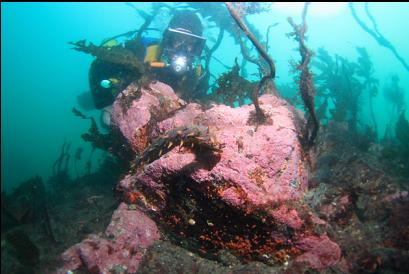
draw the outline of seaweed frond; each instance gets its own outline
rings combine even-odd
[[[92,55],[96,57],[100,60],[112,63],[124,65],[126,67],[132,69],[141,74],[145,73],[145,68],[143,63],[137,58],[133,52],[121,46],[118,46],[110,48],[101,46],[97,46],[90,42],[87,44],[85,38],[84,40],[80,40],[76,42],[69,42],[69,44],[74,45],[73,49],[79,51]]]
[[[308,112],[307,124],[303,131],[301,139],[304,148],[308,150],[310,148],[314,145],[314,142],[318,132],[319,127],[319,123],[315,113],[314,104],[314,98],[315,92],[311,73],[308,67],[311,59],[312,53],[305,44],[305,34],[307,30],[306,21],[305,20],[308,8],[308,4],[309,3],[305,4],[302,16],[302,25],[296,25],[293,20],[289,16],[288,21],[295,31],[288,35],[291,36],[299,43],[299,50],[301,57],[300,64],[296,67],[300,72],[299,88],[303,102]]]

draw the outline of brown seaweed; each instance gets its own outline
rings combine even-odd
[[[103,61],[123,65],[141,74],[145,73],[145,67],[143,63],[136,56],[133,52],[121,46],[112,47],[110,48],[101,46],[97,46],[90,42],[87,44],[85,39],[75,42],[70,42],[68,43],[75,46],[73,49],[92,55]]]
[[[320,70],[320,73],[316,75],[315,79],[317,86],[317,95],[326,100],[330,99],[333,103],[334,107],[330,109],[331,119],[337,122],[342,122],[347,121],[349,127],[354,134],[356,134],[358,117],[362,106],[361,101],[361,96],[366,87],[368,87],[366,79],[363,81],[359,80],[364,67],[358,63],[353,62],[336,54],[333,59],[326,50],[320,47],[317,52],[317,60],[312,64]]]
[[[62,146],[60,154],[56,161],[54,162],[53,167],[53,176],[57,176],[58,174],[67,173],[68,173],[67,168],[70,157],[69,151],[71,146],[71,143],[67,143],[65,140]]]
[[[108,151],[112,144],[112,142],[110,138],[110,134],[101,134],[99,130],[96,122],[94,118],[90,116],[91,117],[89,117],[85,115],[80,111],[75,108],[71,109],[75,115],[82,118],[83,119],[90,119],[91,121],[91,125],[88,131],[88,133],[85,133],[81,135],[82,139],[87,142],[91,142],[93,146]]]
[[[349,3],[349,7],[351,11],[353,17],[362,29],[373,37],[377,42],[380,46],[385,47],[391,51],[394,55],[397,60],[403,65],[405,69],[409,71],[409,66],[403,58],[398,52],[390,41],[384,37],[384,35],[379,32],[378,28],[377,23],[374,18],[370,13],[368,3],[365,3],[365,10],[368,17],[369,18],[373,25],[373,29],[371,29],[360,19],[356,13],[353,3]]]
[[[302,25],[296,25],[290,16],[287,21],[290,23],[294,30],[293,32],[288,35],[291,36],[299,43],[299,50],[301,57],[301,61],[297,68],[301,72],[300,77],[299,84],[299,88],[303,102],[308,112],[308,117],[307,124],[303,131],[301,138],[302,143],[305,149],[309,149],[314,145],[314,141],[317,135],[319,127],[319,123],[315,113],[314,104],[314,87],[311,73],[308,67],[311,59],[312,53],[305,44],[305,34],[307,30],[306,20],[305,20],[308,8],[309,3],[306,3],[302,14]]]
[[[408,146],[409,134],[409,124],[408,120],[405,119],[405,110],[402,110],[400,114],[399,119],[396,125],[395,132],[397,139],[403,144],[407,146]]]
[[[256,111],[257,123],[263,123],[267,118],[260,107],[258,99],[260,91],[266,82],[271,79],[274,79],[275,75],[275,66],[271,58],[260,43],[241,18],[239,13],[236,9],[231,2],[225,2],[226,5],[231,15],[237,24],[250,40],[259,53],[262,58],[267,62],[270,72],[266,75],[264,75],[258,84],[253,91],[252,98]]]
[[[375,72],[373,64],[365,47],[356,47],[359,54],[358,61],[359,65],[357,69],[357,74],[364,78],[364,86],[367,90],[369,94],[369,101],[370,115],[374,127],[374,131],[377,132],[378,130],[377,123],[375,117],[373,105],[373,98],[377,96],[378,92],[378,88],[379,82],[374,76],[374,72]]]
[[[240,71],[240,67],[237,62],[237,58],[236,57],[234,67],[228,72],[222,74],[216,81],[217,87],[213,91],[212,95],[212,99],[217,102],[227,104],[234,108],[234,102],[238,102],[239,106],[244,104],[246,99],[251,97],[251,94],[255,87],[255,83],[249,81],[240,76],[239,71]]]
[[[88,131],[88,133],[85,133],[81,135],[81,137],[84,141],[89,142],[94,146],[92,147],[100,148],[100,149],[108,151],[112,144],[112,141],[110,137],[110,134],[104,134],[100,133],[96,124],[95,120],[92,116],[91,119],[91,126]]]
[[[79,175],[78,169],[77,165],[77,162],[81,160],[82,159],[82,155],[83,149],[82,147],[78,147],[75,153],[74,161],[74,165],[77,177],[78,179]]]
[[[83,119],[88,119],[88,117],[86,116],[80,111],[74,107],[73,106],[72,111],[74,114],[75,115],[82,118]]]

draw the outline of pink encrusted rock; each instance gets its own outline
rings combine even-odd
[[[141,96],[124,112],[121,103],[117,100],[114,105],[113,122],[123,134],[136,154],[147,148],[150,141],[171,136],[166,133],[182,126],[198,126],[209,128],[209,135],[216,139],[222,148],[215,162],[210,165],[193,150],[185,147],[181,148],[177,146],[172,149],[172,144],[168,142],[156,142],[171,147],[155,155],[153,161],[149,161],[135,173],[124,178],[119,184],[117,188],[124,192],[135,191],[132,186],[136,182],[137,191],[145,191],[150,195],[154,194],[154,204],[150,204],[151,209],[160,215],[162,209],[166,209],[169,184],[175,183],[174,178],[182,178],[189,182],[189,188],[229,206],[240,210],[246,215],[255,212],[263,212],[281,227],[289,227],[295,232],[290,240],[288,235],[279,231],[272,233],[275,242],[285,241],[294,244],[295,249],[305,252],[296,258],[297,262],[306,262],[309,267],[320,270],[337,263],[341,255],[338,245],[325,236],[314,236],[313,230],[307,227],[327,224],[316,216],[302,200],[307,189],[308,173],[306,165],[303,160],[303,152],[297,136],[295,111],[287,102],[272,95],[264,95],[259,98],[261,108],[267,117],[267,122],[256,126],[248,121],[254,120],[254,105],[247,105],[236,108],[215,104],[206,110],[196,103],[181,103],[170,87],[162,84],[156,84],[150,89],[144,89]],[[152,119],[152,110],[168,114],[159,119]],[[160,94],[167,98],[167,104],[162,104],[154,98],[161,98]],[[149,140],[141,150],[142,139]]]
[[[117,191],[122,192],[127,192],[132,191],[134,182],[135,180],[135,176],[128,174],[117,184],[116,189]]]
[[[398,200],[403,200],[408,198],[408,191],[399,191],[393,194],[386,195],[382,200],[382,201],[386,202],[390,202]]]
[[[166,119],[158,122],[156,126],[162,134],[179,126],[197,124],[208,127],[210,132],[223,146],[220,161],[210,170],[204,167],[198,167],[192,170],[184,168],[196,162],[196,158],[192,151],[175,148],[157,160],[146,166],[143,173],[138,174],[137,179],[140,183],[158,192],[162,192],[164,182],[170,177],[181,175],[185,176],[200,184],[203,190],[207,186],[220,184],[226,187],[219,191],[220,199],[235,207],[241,208],[247,211],[264,208],[278,221],[296,229],[300,228],[303,223],[296,210],[289,207],[280,205],[301,199],[307,187],[307,171],[302,159],[302,153],[294,123],[295,119],[293,109],[287,102],[272,95],[262,95],[259,101],[264,112],[269,118],[269,122],[259,125],[256,132],[255,126],[248,123],[254,115],[254,105],[246,105],[236,109],[225,105],[216,105],[205,111],[196,102],[185,105],[178,110],[172,109],[172,114]],[[124,115],[118,101],[114,105],[113,121],[128,140],[135,151],[141,150],[137,147],[134,133],[147,126],[150,116],[151,106],[160,107],[156,97],[158,93],[168,96],[168,100],[173,101],[171,105],[177,106],[178,99],[169,86],[161,84],[150,86],[155,90],[155,94],[148,90],[143,90],[141,98],[136,100]],[[153,139],[157,136],[148,136],[148,139]]]
[[[338,245],[330,240],[327,236],[322,236],[318,237],[314,236],[310,236],[305,238],[298,242],[297,247],[306,252],[299,256],[295,260],[296,263],[301,263],[310,267],[314,269],[321,270],[334,265],[338,262],[341,257],[341,251]]]
[[[128,110],[124,110],[125,107],[122,101],[122,94],[119,94],[113,105],[112,118],[114,125],[119,127],[122,133],[135,151],[139,151],[145,141],[144,138],[146,134],[145,127],[151,118],[152,116],[151,110],[154,108],[159,109],[167,113],[171,112],[179,108],[186,103],[183,100],[179,99],[170,87],[160,82],[157,82],[150,85],[150,89],[141,88],[139,98],[131,102]],[[125,94],[138,94],[138,86],[132,82],[123,93]]]
[[[300,229],[303,223],[303,220],[299,217],[297,211],[293,209],[289,210],[286,205],[281,205],[278,209],[274,210],[271,211],[271,215],[277,220],[282,223],[284,223],[293,228]]]
[[[105,235],[101,236],[93,234],[89,235],[86,239],[70,248],[63,253],[61,257],[64,265],[56,273],[66,273],[70,270],[75,270],[83,267],[91,273],[109,273],[114,269],[126,269],[128,273],[135,273],[137,270],[145,250],[156,240],[160,238],[159,232],[154,222],[142,212],[138,210],[129,210],[127,205],[122,203],[114,213],[110,224],[106,230]]]
[[[159,232],[157,228],[155,223],[147,216],[142,212],[138,210],[129,210],[126,204],[122,203],[117,210],[113,214],[111,222],[107,228],[105,232],[108,237],[112,237],[118,242],[123,243],[127,246],[132,249],[145,248],[152,244],[154,240],[159,239]]]
[[[345,195],[338,197],[337,197],[331,202],[320,207],[320,213],[325,219],[330,220],[340,219],[343,215],[349,215],[346,213],[348,213],[353,205],[353,203],[352,199],[349,194],[345,194]]]

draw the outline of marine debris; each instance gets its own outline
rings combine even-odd
[[[303,145],[306,150],[310,149],[314,144],[315,139],[317,135],[319,127],[319,122],[317,118],[315,113],[314,102],[314,94],[315,96],[314,86],[311,73],[308,67],[312,56],[312,52],[306,47],[305,42],[305,34],[307,30],[306,19],[309,3],[305,3],[302,15],[302,25],[296,25],[291,17],[288,18],[288,21],[295,31],[289,34],[291,36],[299,43],[299,50],[301,57],[300,63],[296,68],[301,72],[299,82],[299,88],[303,102],[308,113],[307,123],[302,132],[301,140]]]

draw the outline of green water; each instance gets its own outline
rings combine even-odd
[[[37,174],[47,179],[51,174],[53,162],[58,158],[63,141],[71,142],[71,154],[79,147],[84,148],[84,155],[88,155],[91,149],[90,143],[84,143],[80,135],[88,130],[90,122],[79,119],[72,114],[71,109],[78,106],[75,96],[88,90],[88,70],[93,57],[72,50],[66,42],[86,39],[97,44],[104,38],[138,28],[144,21],[127,3],[1,3],[1,90],[1,174],[2,190],[9,190],[23,181]],[[409,73],[397,60],[390,51],[382,47],[367,33],[363,31],[353,19],[347,5],[332,9],[325,10],[318,4],[312,3],[307,19],[308,25],[308,46],[314,51],[323,46],[331,55],[339,55],[355,61],[358,55],[356,50],[357,46],[366,48],[374,65],[376,77],[379,81],[379,95],[374,99],[375,114],[378,125],[378,136],[382,137],[387,124],[397,118],[390,103],[386,101],[382,91],[391,75],[396,74],[400,79],[400,85],[405,91],[406,117],[409,109]],[[248,20],[265,36],[268,25],[279,23],[270,30],[269,43],[269,53],[274,60],[277,70],[276,83],[281,84],[295,81],[288,61],[298,59],[297,44],[285,35],[292,31],[286,19],[290,15],[296,22],[300,22],[301,7],[291,8],[276,4],[272,4],[267,12],[248,16]],[[370,3],[371,12],[377,21],[379,29],[408,63],[409,61],[409,44],[408,33],[409,3]],[[228,34],[214,56],[229,66],[233,66],[235,57],[240,56],[240,49]],[[367,98],[363,98],[361,103],[363,108],[359,119],[362,123],[370,124]],[[217,33],[210,22],[203,20],[208,43],[212,43],[210,37]],[[217,62],[211,61],[211,72],[217,77],[226,69]],[[159,27],[166,26],[166,12],[154,23]],[[140,10],[150,11],[150,3],[134,3]],[[363,4],[355,4],[358,13],[369,23],[363,11]],[[94,168],[97,168],[101,152],[94,154]],[[247,69],[250,75],[257,72],[255,66],[248,65]],[[86,114],[99,117],[98,110]],[[84,166],[85,159],[79,164]],[[252,76],[252,80],[258,79]]]

